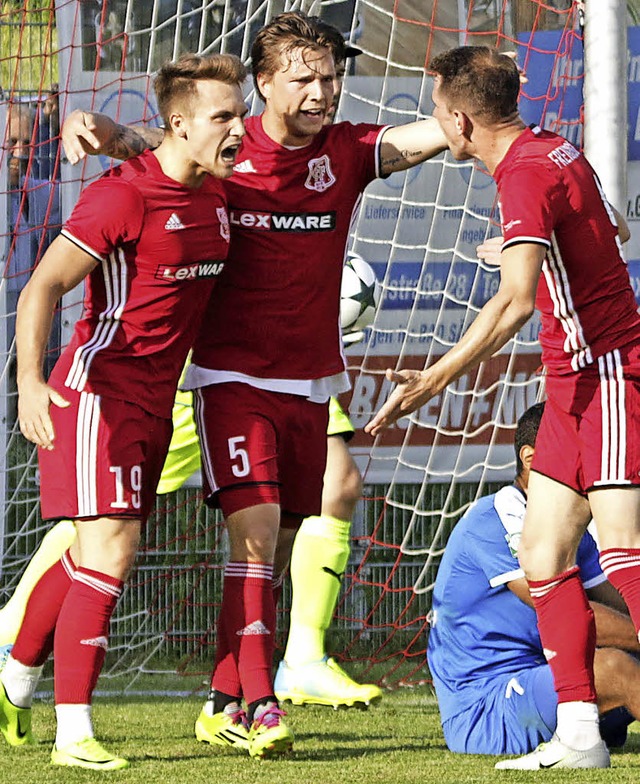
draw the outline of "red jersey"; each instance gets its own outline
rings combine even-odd
[[[500,200],[504,248],[521,242],[543,244],[547,249],[536,297],[536,306],[541,313],[542,329],[539,336],[543,363],[551,373],[561,374],[579,370],[609,351],[640,339],[640,318],[620,244],[614,215],[603,194],[597,176],[583,155],[564,138],[536,127],[524,131],[511,146],[494,173]]]
[[[221,273],[228,252],[229,230],[226,201],[220,181],[208,176],[199,188],[187,188],[164,174],[154,153],[148,152],[117,167],[86,188],[61,233],[95,257],[99,262],[85,281],[84,313],[76,325],[73,337],[51,373],[52,384],[133,402],[155,415],[170,418],[178,379],[195,337],[217,276]]]
[[[379,146],[383,126],[343,123],[325,127],[308,147],[288,149],[271,140],[263,130],[261,116],[246,120],[246,132],[233,176],[225,182],[232,233],[229,264],[214,293],[194,349],[193,363],[203,368],[238,372],[261,378],[286,379],[317,379],[343,372],[339,320],[340,285],[346,245],[351,223],[365,186],[379,175]]]

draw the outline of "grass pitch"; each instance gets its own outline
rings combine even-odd
[[[55,736],[53,705],[41,702],[34,705],[34,728],[39,739],[37,746],[14,749],[3,743],[0,749],[0,782],[23,784],[93,782],[109,780],[131,784],[353,784],[466,784],[472,782],[532,782],[542,776],[545,782],[604,782],[615,784],[640,780],[640,725],[633,724],[625,752],[613,755],[612,770],[543,772],[494,771],[495,758],[452,754],[446,750],[439,723],[435,700],[428,689],[398,691],[385,694],[382,704],[367,711],[335,711],[329,708],[288,706],[288,720],[297,738],[291,757],[268,761],[252,760],[244,753],[197,743],[192,732],[203,699],[187,698],[96,700],[94,713],[97,735],[109,749],[130,759],[131,769],[109,773],[51,767],[48,756]]]

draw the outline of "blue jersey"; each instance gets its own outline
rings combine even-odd
[[[546,663],[538,633],[535,611],[519,599],[507,586],[510,581],[525,576],[517,561],[517,547],[522,529],[526,498],[516,486],[509,486],[476,502],[458,523],[449,538],[435,582],[431,626],[428,644],[428,662],[436,691],[442,722],[458,714],[476,702],[494,678]],[[600,568],[595,542],[587,532],[580,545],[577,560],[585,588],[592,587],[606,580]]]

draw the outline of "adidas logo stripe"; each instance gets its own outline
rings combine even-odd
[[[257,173],[257,171],[253,165],[250,159],[247,159],[241,162],[240,162],[233,167],[235,172],[242,173]]]
[[[174,211],[171,215],[165,224],[164,228],[167,230],[173,230],[184,229],[185,227],[176,213]]]
[[[261,620],[257,620],[237,631],[236,630],[236,635],[241,636],[271,635],[271,633]]]

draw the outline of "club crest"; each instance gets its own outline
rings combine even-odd
[[[331,169],[330,161],[328,155],[324,155],[319,158],[312,159],[308,162],[309,174],[305,183],[306,188],[319,192],[323,192],[333,185],[337,181]]]

